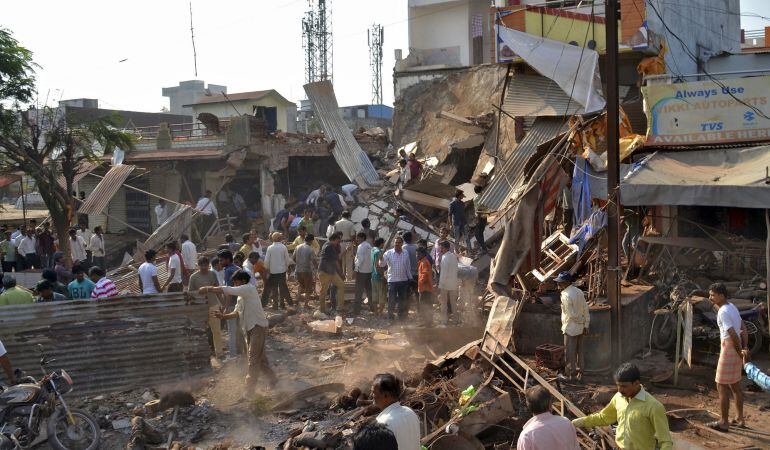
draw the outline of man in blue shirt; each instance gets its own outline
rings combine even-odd
[[[71,269],[75,279],[68,284],[69,297],[75,300],[90,300],[93,289],[94,291],[95,283],[85,276],[85,269],[80,265],[76,265]]]
[[[243,337],[238,324],[238,318],[226,320],[228,333],[228,348],[230,357],[234,357],[239,354],[242,346]],[[225,285],[229,286],[233,286],[232,276],[241,269],[233,263],[233,254],[228,250],[221,250],[216,254],[223,267]],[[236,301],[236,297],[230,296],[227,303],[226,310],[229,314],[234,309]]]

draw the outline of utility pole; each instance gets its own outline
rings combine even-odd
[[[606,139],[607,145],[608,237],[607,292],[611,308],[611,328],[612,362],[615,367],[620,364],[622,356],[622,342],[620,328],[622,321],[620,282],[620,225],[621,209],[619,191],[620,184],[619,173],[619,115],[618,92],[618,13],[618,0],[606,0],[606,67],[605,78],[607,93],[607,116]]]
[[[368,44],[370,52],[370,65],[372,73],[372,104],[378,105],[383,103],[382,98],[382,71],[383,53],[382,49],[383,45],[383,27],[378,24],[374,24],[368,31]]]

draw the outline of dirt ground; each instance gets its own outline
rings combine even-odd
[[[406,322],[393,325],[367,312],[353,318],[346,317],[340,334],[321,333],[311,330],[307,323],[313,321],[312,311],[300,309],[287,316],[285,320],[271,329],[267,343],[269,360],[280,381],[273,390],[261,384],[256,399],[244,400],[243,379],[246,368],[243,356],[223,362],[212,359],[213,370],[210,375],[193,380],[182,380],[175,386],[159,386],[90,399],[79,404],[98,417],[104,431],[103,449],[114,450],[125,448],[131,430],[124,425],[135,407],[175,389],[191,391],[196,399],[196,405],[182,408],[179,413],[180,429],[177,439],[203,449],[224,445],[231,449],[273,448],[286,439],[289,432],[309,420],[317,422],[319,429],[347,419],[329,411],[330,400],[338,394],[331,392],[308,398],[306,402],[299,401],[281,413],[270,412],[274,405],[307,388],[332,383],[342,383],[346,390],[356,386],[368,393],[372,377],[378,372],[391,372],[404,376],[421,372],[426,363],[481,336],[484,323],[479,315],[474,325],[460,325],[443,328],[428,328],[417,326],[414,312]],[[643,381],[646,389],[666,406],[667,411],[682,410],[669,418],[676,443],[675,448],[689,449],[712,448],[770,448],[770,397],[745,380],[747,430],[733,429],[727,435],[704,427],[718,409],[713,367],[702,365],[680,370],[678,387],[674,387],[669,376],[673,369],[671,358],[658,351],[644,360],[637,361],[647,376]],[[555,371],[540,369],[541,373],[587,413],[599,410],[615,393],[610,374],[587,375],[583,384],[566,385],[557,383]],[[156,416],[148,416],[148,422],[164,431],[171,420],[171,409]],[[766,352],[754,359],[764,370],[770,366]],[[524,356],[528,363],[535,368],[534,358]],[[280,312],[268,308],[269,315]],[[115,423],[124,427],[115,430]]]

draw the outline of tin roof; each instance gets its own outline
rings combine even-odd
[[[336,144],[331,151],[337,162],[349,180],[358,184],[362,187],[373,184],[379,180],[379,176],[367,155],[361,148],[347,125],[340,116],[335,93],[331,82],[327,80],[308,84],[304,86],[306,92],[313,105],[313,110],[322,124],[327,140]]]
[[[548,117],[537,117],[532,126],[520,143],[508,154],[508,159],[497,164],[492,178],[488,186],[477,200],[479,204],[491,212],[496,211],[508,200],[518,186],[525,180],[525,167],[530,159],[537,152],[538,146],[554,138],[569,129],[569,125],[567,119],[563,117],[552,118]]]
[[[584,113],[582,105],[570,97],[552,80],[546,77],[538,75],[515,74],[510,80],[503,105],[503,110],[516,117],[564,116]]]
[[[39,376],[39,355],[37,345],[42,344],[47,355],[57,360],[48,370],[61,368],[70,373],[74,381],[73,396],[82,397],[136,388],[147,388],[186,379],[210,371],[209,352],[206,334],[208,307],[205,301],[188,299],[184,292],[81,301],[69,301],[0,307],[0,338],[12,357],[14,366],[19,367],[31,375]]]
[[[100,214],[107,206],[112,198],[124,183],[130,174],[136,167],[132,165],[119,164],[112,166],[92,192],[77,211],[82,214]]]

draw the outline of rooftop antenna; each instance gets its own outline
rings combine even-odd
[[[327,80],[332,80],[333,64],[333,46],[331,0],[308,0],[308,9],[302,19],[302,39],[305,63],[305,83]]]
[[[194,63],[194,68],[195,78],[199,77],[198,76],[197,69],[197,56],[194,37],[194,33],[192,13],[192,1],[189,2],[190,16],[190,27],[192,44]]]
[[[372,73],[372,104],[378,105],[383,103],[382,98],[382,81],[383,45],[384,39],[383,27],[379,24],[373,24],[368,31],[368,41],[370,66]]]

